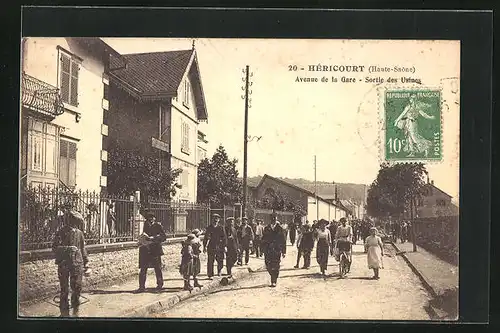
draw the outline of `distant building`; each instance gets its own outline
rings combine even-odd
[[[424,218],[444,216],[459,216],[459,209],[456,205],[451,202],[452,196],[451,196],[434,185],[434,181],[432,181],[424,186],[423,193],[422,197],[417,200],[417,218]]]
[[[315,220],[324,219],[331,221],[332,220],[338,220],[342,217],[346,217],[349,213],[348,209],[347,209],[340,204],[335,203],[324,198],[316,195],[312,192],[301,187],[292,184],[278,178],[273,177],[266,174],[261,179],[258,185],[254,187],[249,186],[249,194],[250,200],[254,202],[260,200],[268,194],[273,192],[278,192],[283,193],[291,200],[302,207],[307,212],[305,216],[302,218],[303,222],[307,220],[311,222]]]

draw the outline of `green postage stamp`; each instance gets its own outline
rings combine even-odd
[[[441,89],[413,89],[388,89],[383,92],[383,108],[384,114],[383,133],[385,133],[383,148],[383,159],[388,162],[429,162],[442,160],[442,144]]]

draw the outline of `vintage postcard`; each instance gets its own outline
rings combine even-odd
[[[458,241],[460,138],[460,40],[429,40],[122,38],[26,37],[22,39],[21,98],[18,317],[183,318],[369,320],[458,320]]]

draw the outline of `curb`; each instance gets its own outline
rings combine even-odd
[[[214,279],[208,283],[203,285],[202,289],[196,288],[191,291],[183,291],[176,294],[162,297],[160,295],[159,299],[149,304],[145,305],[133,310],[128,310],[120,314],[119,317],[125,317],[130,318],[139,317],[141,318],[150,316],[152,314],[169,310],[178,303],[199,295],[203,294],[218,288],[223,277],[214,277]],[[249,268],[255,271],[262,269],[265,266],[263,262],[256,268],[251,268],[250,266],[244,267],[247,269],[240,269],[234,273],[232,281],[245,277],[250,274]]]
[[[407,254],[403,253],[401,255],[411,269],[419,278],[426,289],[433,297],[437,297],[438,296],[436,292],[422,272],[419,271],[413,264],[406,255]],[[392,246],[396,249],[397,252],[402,252],[397,246],[395,243],[391,242]]]
[[[439,297],[434,289],[430,284],[425,276],[413,264],[406,255],[404,252],[400,254],[413,272],[420,280],[426,289],[434,298]],[[441,313],[442,311],[435,309],[432,305],[428,304],[425,308],[431,317],[435,319],[444,319],[446,316],[442,314],[438,314],[438,312]],[[390,242],[397,252],[402,252],[394,242]]]

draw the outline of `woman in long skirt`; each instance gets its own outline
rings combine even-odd
[[[377,230],[374,226],[370,230],[370,236],[367,237],[365,241],[365,249],[367,253],[367,261],[369,269],[373,269],[374,273],[373,279],[379,279],[379,269],[383,267],[382,264],[382,257],[384,254],[383,242],[379,236],[377,236]]]
[[[318,229],[316,233],[317,246],[316,251],[316,256],[318,264],[319,264],[322,275],[324,276],[327,269],[329,253],[331,241],[331,237],[330,232],[325,226],[329,223],[325,220],[320,220],[318,224],[319,224]]]

